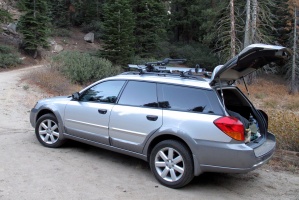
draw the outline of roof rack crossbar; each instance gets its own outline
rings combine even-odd
[[[182,75],[182,73],[168,73],[158,72],[160,73],[154,72],[144,72],[144,70],[141,74],[139,71],[127,71],[129,72],[124,72],[120,75],[145,75],[162,76],[166,77],[168,76],[179,77],[189,79],[194,79],[204,81],[206,80],[200,75],[196,75],[186,74]]]

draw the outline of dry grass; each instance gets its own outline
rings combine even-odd
[[[269,130],[275,134],[277,139],[278,148],[281,149],[293,151],[299,151],[299,94],[291,95],[288,93],[287,86],[286,82],[281,78],[277,76],[271,75],[265,75],[257,79],[257,80],[254,84],[247,86],[251,94],[249,98],[255,105],[258,109],[262,109],[268,114],[269,118]],[[238,86],[244,91],[246,91],[244,85]]]
[[[268,164],[275,170],[279,171],[280,170],[288,171],[294,173],[299,173],[299,153],[280,150],[277,150],[274,154],[273,158],[270,160]]]
[[[45,91],[51,94],[52,95],[58,96],[63,95],[69,95],[73,93],[74,92],[79,91],[82,87],[78,85],[71,84],[69,80],[62,75],[56,70],[50,67],[44,67],[42,68],[36,69],[35,71],[28,74],[24,77],[25,80],[26,78],[29,82],[38,86]]]

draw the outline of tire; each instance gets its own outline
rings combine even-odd
[[[181,142],[174,140],[164,140],[157,144],[153,149],[150,156],[150,164],[151,170],[156,178],[161,184],[171,188],[180,188],[186,185],[193,179],[194,175],[194,171],[193,160],[190,152],[186,145]]]
[[[45,114],[38,119],[35,128],[35,133],[38,140],[43,146],[52,148],[56,148],[61,146],[64,142],[61,138],[59,125],[56,117],[52,114]]]

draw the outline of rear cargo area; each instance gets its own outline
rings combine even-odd
[[[222,90],[223,94],[224,102],[226,110],[229,115],[237,118],[243,123],[245,130],[245,138],[245,143],[255,142],[256,140],[261,139],[266,135],[267,131],[267,121],[264,117],[250,102],[247,98],[240,90],[235,87],[231,86],[232,87],[225,87],[221,89],[223,90],[218,89],[219,96],[222,97],[221,92]]]

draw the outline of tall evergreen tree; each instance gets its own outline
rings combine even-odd
[[[102,38],[103,42],[104,42],[102,54],[108,59],[116,64],[128,64],[131,60],[134,54],[134,44],[135,40],[133,32],[135,27],[135,21],[132,9],[130,0],[111,0],[105,3],[103,10],[104,18],[103,27],[104,25],[104,32]]]
[[[47,0],[49,8],[49,16],[53,25],[57,27],[69,27],[70,25],[70,14],[69,12],[70,0]]]
[[[178,42],[182,41],[185,42],[190,42],[197,41],[200,37],[199,33],[199,29],[201,22],[200,18],[199,17],[200,14],[203,9],[203,2],[200,0],[174,0],[172,1],[171,2],[171,26],[173,30],[174,36],[173,41]]]
[[[273,13],[275,17],[274,26],[275,27],[274,34],[275,39],[279,45],[286,46],[288,46],[289,35],[292,29],[291,23],[290,22],[292,21],[292,17],[290,14],[289,9],[288,0],[277,0],[275,1],[276,5],[276,9],[273,10]]]
[[[105,0],[73,0],[72,2],[72,6],[73,4],[75,10],[73,14],[72,19],[73,24],[78,25],[85,24],[89,24],[92,22],[102,20],[102,10]]]
[[[47,8],[47,4],[45,0],[25,0],[24,3],[26,10],[25,14],[22,15],[19,22],[19,30],[22,34],[23,35],[22,42],[22,46],[27,52],[32,53],[35,58],[37,55],[37,49],[40,47],[47,47],[48,45],[47,39],[49,31],[48,32],[49,24],[49,19],[47,15],[48,11]]]
[[[136,40],[136,53],[142,57],[149,57],[156,51],[158,47],[161,42],[166,40],[166,28],[167,12],[164,3],[159,0],[135,0],[133,3],[134,13],[136,13],[136,27],[134,33]]]

